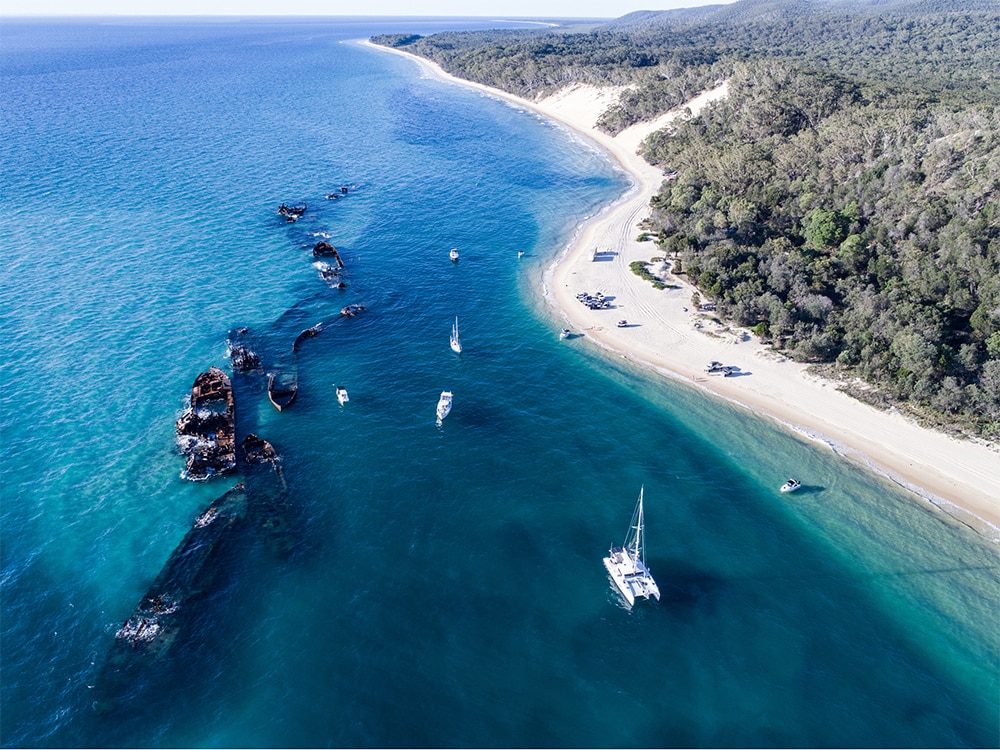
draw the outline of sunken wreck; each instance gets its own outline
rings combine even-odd
[[[278,210],[278,214],[285,217],[286,222],[290,223],[295,222],[306,212],[307,208],[306,204],[295,205],[291,206],[282,203]]]
[[[313,248],[313,255],[315,258],[328,257],[332,257],[338,268],[344,268],[344,264],[338,250],[330,244],[324,241],[318,241]]]
[[[301,332],[296,338],[293,343],[293,348],[292,346],[293,353],[297,353],[302,342],[308,339],[313,338],[318,335],[322,330],[322,322]]]
[[[261,358],[250,346],[251,333],[246,326],[230,331],[227,341],[227,356],[229,356],[233,372],[240,373],[260,372],[262,368]]]
[[[342,289],[346,287],[341,277],[345,266],[338,250],[330,244],[324,241],[319,241],[313,248],[313,257],[317,259],[332,258],[332,263],[321,260],[316,260],[313,265],[319,270],[320,276],[327,284],[334,288]]]
[[[233,346],[230,352],[230,357],[233,368],[235,372],[250,372],[260,369],[261,363],[260,356],[244,345],[238,344]]]
[[[280,412],[290,407],[297,397],[298,387],[296,374],[291,372],[270,373],[268,381],[268,397],[273,406]]]
[[[115,633],[115,638],[97,680],[98,698],[94,703],[96,710],[105,711],[112,709],[116,700],[129,692],[139,670],[150,667],[168,654],[184,628],[198,610],[196,602],[213,590],[227,546],[225,542],[246,517],[248,503],[244,485],[239,483],[215,501],[196,518],[191,528],[173,552],[159,574],[127,620]]]
[[[245,475],[250,508],[248,519],[272,554],[282,558],[287,555],[296,547],[296,536],[291,527],[288,518],[291,511],[287,499],[287,485],[282,470],[280,457],[268,441],[252,433],[246,436],[241,445],[241,470]]]
[[[235,422],[235,404],[230,378],[223,370],[213,366],[206,372],[198,375],[192,388],[189,407],[176,422],[176,434],[181,453],[186,456],[185,478],[195,481],[202,481],[214,476],[232,472],[236,465]]]

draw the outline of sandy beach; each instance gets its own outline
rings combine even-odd
[[[638,241],[651,197],[658,191],[664,176],[635,153],[643,139],[675,117],[682,117],[727,94],[725,83],[705,92],[677,110],[648,123],[640,123],[612,138],[593,127],[599,116],[616,97],[619,90],[576,84],[536,103],[451,76],[429,61],[398,51],[419,63],[428,73],[460,85],[472,87],[557,120],[603,147],[633,179],[633,186],[625,196],[580,228],[570,245],[562,251],[544,277],[544,293],[570,329],[590,341],[665,376],[679,380],[772,419],[885,476],[994,541],[1000,542],[1000,456],[995,445],[960,439],[922,427],[897,412],[877,410],[842,393],[832,381],[810,374],[806,367],[771,350],[745,330],[727,326],[691,305],[694,288],[682,277],[670,276],[661,262],[649,264],[649,270],[669,285],[660,291],[630,271],[632,261],[648,262],[661,254],[655,243]],[[600,291],[611,300],[611,309],[590,310],[575,295]],[[707,375],[705,367],[711,360],[739,368],[735,377]]]

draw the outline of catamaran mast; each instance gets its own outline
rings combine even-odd
[[[638,506],[636,533],[636,538],[635,543],[636,547],[635,552],[635,559],[641,559],[644,566],[644,545],[642,544],[643,526],[643,498],[644,484],[640,490],[640,494]]]

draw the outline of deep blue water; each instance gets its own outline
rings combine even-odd
[[[583,340],[558,341],[559,317],[541,300],[542,273],[583,220],[627,189],[626,180],[602,155],[560,127],[474,91],[425,77],[412,61],[353,43],[374,33],[482,27],[485,22],[401,19],[225,20],[4,21],[0,27],[0,244],[2,248],[2,622],[0,741],[5,746],[406,746],[995,746],[1000,743],[1000,566],[996,546],[882,479],[764,420],[606,356]],[[227,332],[247,325],[266,362],[284,357],[299,331],[322,321],[326,328],[298,351],[299,399],[280,415],[267,401],[261,377],[238,381],[238,437],[254,429],[282,454],[294,551],[276,556],[251,528],[240,529],[213,585],[165,658],[136,668],[110,714],[96,711],[101,671],[115,635],[200,512],[239,480],[184,481],[173,428],[195,376],[212,365],[227,367]],[[640,486],[645,484],[648,558],[663,599],[626,610],[610,587],[600,557],[623,537]],[[348,264],[347,289],[330,290],[312,267],[311,247],[325,233]],[[455,393],[454,412],[437,428],[433,408],[443,388]],[[310,208],[298,223],[283,224],[276,206],[305,200]],[[790,499],[776,492],[791,466],[808,486]],[[465,352],[453,355],[446,340],[455,314],[461,319]],[[337,317],[349,301],[367,306],[357,319]],[[338,406],[332,384],[345,383],[352,401]],[[341,201],[323,200],[341,184],[353,187]]]

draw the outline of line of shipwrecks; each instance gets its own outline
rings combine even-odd
[[[236,402],[232,380],[223,369],[213,366],[197,376],[191,390],[190,403],[175,424],[178,447],[185,460],[184,477],[195,482],[238,473],[241,479],[200,513],[126,621],[116,630],[113,644],[97,678],[95,708],[102,711],[113,709],[117,700],[141,683],[135,670],[159,664],[197,612],[197,603],[212,591],[227,555],[243,546],[239,533],[252,529],[273,553],[285,555],[295,547],[295,533],[288,522],[287,486],[278,454],[270,443],[252,432],[236,447]],[[268,399],[281,412],[294,402],[298,389],[295,356],[303,342],[318,335],[323,327],[321,323],[301,332],[293,342],[291,362],[281,363],[268,377]],[[233,373],[243,376],[263,372],[261,357],[251,347],[247,328],[231,331],[228,350]],[[315,258],[334,258],[325,280],[343,285],[338,276],[345,266],[336,248],[322,241],[314,249]],[[282,205],[278,212],[292,223],[306,212],[305,204],[293,206]],[[365,308],[355,303],[341,309],[341,316],[353,317]],[[347,194],[347,187],[341,187],[340,194]]]
[[[186,456],[185,476],[193,481],[240,472],[242,479],[199,514],[127,620],[118,629],[105,662],[97,678],[95,708],[103,712],[113,709],[118,698],[128,693],[138,677],[136,670],[152,667],[172,649],[179,635],[197,613],[199,600],[211,592],[227,555],[241,546],[238,534],[250,527],[279,555],[290,552],[295,542],[287,521],[286,484],[277,452],[270,443],[252,432],[242,440],[238,453],[235,446],[235,402],[230,377],[219,368],[213,367],[197,376],[191,394],[191,405],[176,423],[179,443]]]

